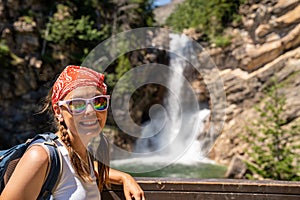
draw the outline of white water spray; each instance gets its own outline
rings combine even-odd
[[[165,162],[174,161],[186,164],[190,164],[204,160],[204,159],[200,152],[201,144],[197,139],[198,135],[203,130],[203,124],[202,122],[209,113],[209,109],[195,110],[186,109],[188,106],[182,106],[180,102],[182,98],[190,98],[186,93],[184,85],[184,71],[187,63],[182,57],[191,55],[193,50],[192,43],[188,37],[184,35],[171,34],[170,49],[170,66],[171,68],[167,87],[168,91],[164,103],[164,109],[152,109],[151,126],[146,126],[142,132],[141,138],[137,140],[136,145],[135,152],[150,155],[143,158],[142,162]],[[195,126],[199,129],[194,131],[195,123],[201,123]]]

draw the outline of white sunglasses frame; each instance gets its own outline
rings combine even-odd
[[[88,104],[92,105],[93,109],[97,112],[101,112],[106,111],[109,107],[109,105],[110,95],[99,95],[95,96],[91,98],[76,98],[68,100],[62,100],[58,101],[58,105],[59,107],[65,105],[66,105],[65,107],[67,108],[69,113],[73,115],[79,115],[83,113],[86,109],[88,105]],[[81,100],[85,101],[85,109],[78,113],[74,113],[70,110],[69,105],[70,102],[76,100]],[[100,98],[98,97],[103,97],[107,98],[107,105],[105,109],[103,110],[96,110],[94,105],[93,100],[96,98]]]

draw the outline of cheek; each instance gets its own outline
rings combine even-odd
[[[71,129],[76,126],[75,125],[76,118],[73,118],[73,117],[68,111],[64,110],[63,109],[62,113],[65,124],[66,122],[67,128]]]
[[[98,118],[100,122],[100,126],[103,128],[105,125],[107,117],[107,111],[103,112],[98,112],[97,114],[97,118]]]

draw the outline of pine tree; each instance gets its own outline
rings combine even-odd
[[[268,90],[266,102],[264,108],[256,108],[260,117],[257,122],[253,123],[252,127],[247,129],[248,134],[244,138],[250,145],[248,152],[251,160],[246,162],[250,173],[246,174],[246,177],[253,180],[257,175],[265,179],[288,180],[294,180],[292,181],[300,180],[299,155],[300,146],[297,140],[299,141],[300,126],[298,125],[287,127],[288,121],[283,117],[284,111],[284,107],[286,103],[286,98],[280,95],[278,85],[274,85]]]

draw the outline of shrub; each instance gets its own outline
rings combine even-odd
[[[284,107],[286,103],[286,99],[284,96],[280,96],[279,92],[279,86],[275,85],[268,90],[266,103],[264,108],[256,108],[260,117],[257,122],[255,122],[251,128],[247,127],[248,136],[243,138],[251,145],[248,152],[251,161],[246,162],[250,173],[246,174],[247,178],[254,179],[257,175],[263,178],[282,180],[300,180],[299,171],[299,154],[300,147],[296,140],[299,136],[300,126],[294,125],[287,128],[287,120],[283,118],[284,111]]]
[[[99,39],[103,33],[94,28],[93,27],[94,22],[90,20],[90,16],[82,16],[78,19],[74,19],[70,8],[67,6],[58,3],[57,7],[57,11],[54,16],[50,18],[47,24],[47,30],[46,28],[47,33],[44,34],[44,38],[48,41],[58,44],[62,45],[71,40],[81,40],[86,41]]]
[[[198,29],[202,32],[206,34],[210,40],[222,34],[224,28],[230,23],[238,18],[238,11],[239,7],[245,0],[239,0],[235,1],[229,0],[209,0],[211,1],[203,0],[186,0],[176,8],[176,10],[166,19],[166,24],[176,31],[181,31],[186,28],[190,28],[193,27]]]

